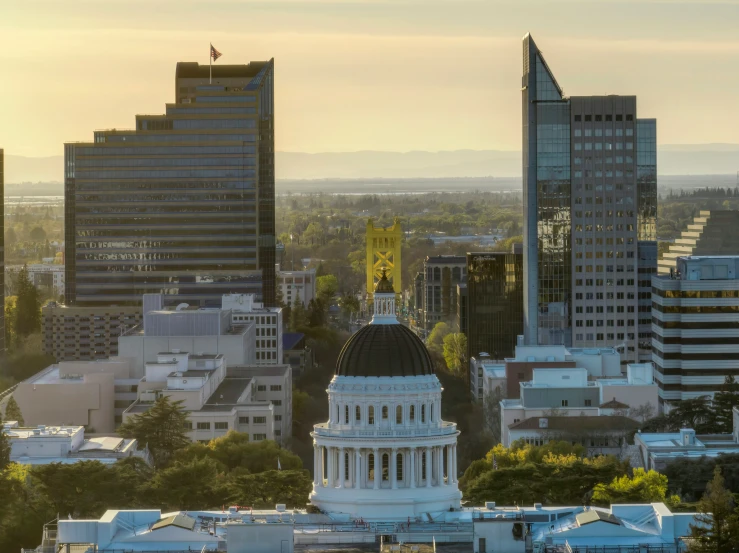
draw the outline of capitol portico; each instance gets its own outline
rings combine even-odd
[[[310,501],[325,512],[348,514],[366,519],[403,520],[425,513],[459,508],[461,496],[457,480],[456,444],[458,432],[455,424],[441,421],[441,385],[434,373],[433,363],[425,346],[408,328],[398,323],[395,314],[395,293],[384,275],[376,287],[374,299],[375,314],[371,322],[351,337],[339,356],[335,375],[328,387],[330,420],[314,426],[314,480]]]

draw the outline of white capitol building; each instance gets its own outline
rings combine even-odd
[[[460,508],[461,493],[458,488],[456,443],[459,433],[455,425],[441,419],[441,385],[434,373],[433,363],[425,346],[415,334],[397,321],[395,314],[395,292],[384,274],[374,291],[374,318],[347,341],[337,361],[336,373],[328,388],[330,421],[314,426],[314,479],[310,502],[327,513],[342,513],[366,519],[402,520],[422,514]]]

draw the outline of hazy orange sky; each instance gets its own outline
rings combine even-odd
[[[732,0],[520,0],[516,1],[428,0],[269,0],[47,0],[0,0],[0,55],[3,71],[0,90],[0,145],[9,154],[40,156],[63,154],[62,142],[91,140],[94,128],[131,128],[136,113],[161,113],[172,97],[176,61],[208,62],[209,41],[224,54],[218,63],[228,64],[276,58],[277,150],[306,152],[372,150],[521,149],[521,37],[530,30],[567,95],[620,93],[639,95],[639,116],[658,118],[659,143],[739,142],[739,2]]]

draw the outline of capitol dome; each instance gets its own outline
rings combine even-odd
[[[357,331],[346,343],[337,360],[336,375],[377,377],[384,376],[417,376],[434,374],[433,362],[426,347],[417,335],[404,325],[398,324],[370,324]]]
[[[458,487],[457,451],[457,425],[441,419],[441,399],[442,389],[426,346],[411,330],[398,322],[395,309],[395,292],[384,271],[374,291],[374,315],[369,325],[362,328],[347,341],[337,361],[336,372],[328,387],[329,421],[314,425],[314,479],[310,502],[327,513],[364,519],[391,520],[423,519],[425,515],[460,508],[461,494]]]

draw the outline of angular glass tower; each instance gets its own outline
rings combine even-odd
[[[639,343],[649,344],[649,325],[640,323],[639,311],[640,273],[646,275],[656,270],[656,148],[656,119],[637,119],[637,101],[635,96],[565,96],[531,36],[526,34],[523,41],[524,53],[522,93],[523,101],[524,289],[524,335],[527,344],[591,347],[623,346],[623,363],[649,358],[649,351],[639,351]]]
[[[95,131],[94,142],[65,144],[65,187],[66,299],[67,305],[138,305],[144,293],[164,293],[173,301],[203,306],[220,306],[221,296],[228,293],[255,293],[268,306],[275,305],[274,124],[274,64],[273,60],[242,65],[213,65],[211,82],[208,66],[184,62],[176,64],[175,99],[163,115],[137,115],[135,129]]]

